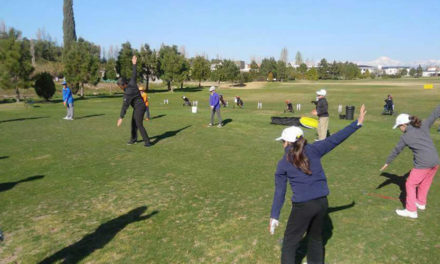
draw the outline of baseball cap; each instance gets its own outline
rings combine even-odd
[[[209,90],[211,93],[211,91],[215,91],[216,87],[215,89],[215,86],[211,86]]]
[[[326,92],[327,93],[325,89],[320,89],[322,90],[319,90],[315,93],[318,95],[322,96],[326,96]]]
[[[394,124],[393,129],[395,129],[399,126],[405,124],[407,124],[411,122],[409,118],[410,116],[408,114],[402,113],[397,116],[395,126]]]
[[[300,128],[296,126],[290,126],[292,127],[285,128],[282,132],[281,137],[276,138],[277,141],[283,140],[289,142],[293,143],[294,142],[299,138],[304,135],[303,130]]]

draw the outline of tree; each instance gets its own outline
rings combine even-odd
[[[113,80],[117,79],[116,66],[116,61],[114,58],[109,58],[105,64],[104,69],[105,71],[104,76],[104,80]]]
[[[133,55],[139,55],[136,50],[132,49],[130,42],[127,42],[122,44],[122,48],[119,52],[116,63],[116,71],[119,75],[119,77],[123,77],[128,79],[131,77],[132,71],[132,62],[131,62]],[[138,60],[137,67],[137,77],[138,79],[143,77],[142,74],[143,74],[142,67],[142,61],[140,64]]]
[[[297,65],[301,65],[303,63],[303,59],[301,54],[298,50],[295,57],[295,64]]]
[[[253,81],[254,80],[257,78],[259,71],[259,67],[257,63],[256,64],[255,60],[252,60],[250,66],[250,77]]]
[[[141,48],[139,55],[140,55],[141,63],[142,74],[145,76],[146,84],[146,89],[148,92],[149,88],[149,82],[150,78],[156,74],[157,70],[157,62],[156,51],[150,49],[149,45],[148,44],[144,44]]]
[[[267,76],[267,81],[268,81],[272,82],[274,80],[274,76],[272,72],[269,72]]]
[[[176,77],[176,83],[180,84],[180,88],[183,89],[184,80],[185,81],[191,80],[190,79],[190,66],[189,61],[185,58],[186,57],[182,55],[178,57],[179,61],[178,60],[178,65],[180,65],[179,73]]]
[[[288,51],[286,47],[285,47],[281,50],[280,59],[278,59],[286,64],[288,63]]]
[[[285,62],[280,60],[280,61],[277,62],[277,77],[278,81],[283,81],[287,79],[287,67]]]
[[[177,45],[170,46],[162,45],[159,51],[159,54],[157,62],[157,66],[158,74],[161,79],[167,83],[168,90],[172,90],[171,83],[175,81],[183,82],[184,73],[187,69],[186,59],[177,50]]]
[[[328,63],[324,57],[320,62],[318,66],[318,73],[319,79],[325,80],[330,78],[329,70],[329,66]]]
[[[69,48],[71,44],[75,42],[77,40],[75,28],[74,14],[73,11],[73,0],[64,0],[63,11],[64,18],[63,19],[63,34],[64,46],[65,48]]]
[[[408,74],[408,70],[407,69],[403,69],[400,71],[400,75],[403,76],[407,76]]]
[[[308,69],[307,65],[305,63],[301,63],[298,68],[298,71],[300,75],[300,77],[304,79],[305,77],[305,75]]]
[[[21,33],[12,28],[11,28],[8,33],[2,31],[0,38],[0,84],[2,88],[9,89],[15,89],[17,102],[20,100],[20,95],[19,88],[27,88],[30,86],[31,82],[30,76],[34,70],[31,63],[32,58],[30,52],[30,41],[26,39],[20,40]]]
[[[306,74],[306,76],[305,76],[307,80],[318,80],[318,78],[319,78],[317,69],[313,67],[314,68],[309,69]]]
[[[210,69],[210,64],[208,60],[202,56],[198,56],[193,59],[191,69],[191,78],[199,81],[199,87],[201,87],[201,81],[205,80],[209,77],[211,72]]]
[[[53,79],[50,73],[46,72],[38,73],[35,77],[35,83],[34,85],[35,91],[39,97],[42,97],[47,101],[53,96],[56,90],[55,87],[55,83],[54,85]]]
[[[65,73],[66,81],[74,85],[72,88],[73,93],[77,93],[80,87],[80,96],[83,97],[84,95],[84,84],[90,83],[95,86],[99,81],[99,74],[100,56],[99,58],[100,51],[99,47],[90,42],[85,41],[84,39],[80,38],[77,42],[71,43],[71,46],[67,52],[65,56]]]
[[[272,72],[274,78],[277,78],[277,63],[273,57],[272,57],[268,59],[267,58],[263,59],[259,71],[261,75],[267,77],[270,71],[271,72]]]
[[[420,64],[419,64],[416,70],[416,77],[422,77],[423,73],[423,70]]]
[[[415,68],[411,68],[409,72],[409,74],[411,77],[415,77],[417,72]]]

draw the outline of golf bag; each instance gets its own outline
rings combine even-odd
[[[225,101],[224,100],[223,96],[221,94],[220,97],[220,102],[223,107],[226,107],[227,105]]]
[[[271,124],[279,125],[292,126],[301,126],[300,119],[299,117],[271,117]]]
[[[183,105],[184,106],[192,106],[191,102],[190,101],[187,97],[184,97],[182,98],[184,102]]]
[[[291,104],[290,102],[286,104],[286,108],[284,112],[289,112],[294,113],[292,102]]]
[[[386,99],[385,102],[386,104],[384,105],[384,109],[382,113],[382,115],[393,115],[394,111],[394,105],[392,100]]]

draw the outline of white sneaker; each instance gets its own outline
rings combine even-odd
[[[405,209],[403,210],[396,209],[396,213],[400,216],[413,218],[415,218],[413,219],[418,218],[417,212],[412,212]]]
[[[69,118],[67,116],[62,119],[68,120],[67,119]]]
[[[420,210],[425,210],[426,209],[426,205],[421,205],[416,202],[416,207]]]

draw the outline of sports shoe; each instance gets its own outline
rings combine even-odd
[[[400,216],[413,218],[415,218],[413,219],[418,218],[417,212],[413,212],[409,211],[406,209],[401,210],[397,209],[396,208],[396,213]]]
[[[214,124],[210,123],[209,122],[208,127],[212,127],[213,125]]]
[[[69,118],[67,116],[62,119],[68,120],[67,119]]]
[[[149,141],[148,141],[146,142],[145,142],[144,146],[146,147],[150,147],[154,145]]]
[[[426,209],[426,205],[421,205],[416,202],[417,203],[415,203],[417,208],[420,210],[425,210]]]
[[[67,120],[70,120],[71,121],[75,119],[71,118],[67,118]]]
[[[217,127],[220,128],[222,127],[222,124],[218,124]]]
[[[132,145],[137,143],[137,140],[131,140],[127,142],[127,145]]]

